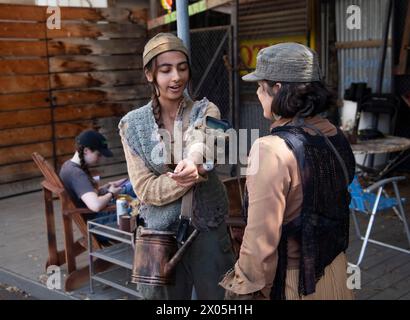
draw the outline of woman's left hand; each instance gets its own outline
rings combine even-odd
[[[122,185],[128,178],[123,178],[121,179],[120,179],[116,181],[109,182],[109,184],[111,184],[115,186],[116,187],[118,187]]]
[[[175,180],[178,185],[182,187],[190,187],[196,183],[198,181],[199,177],[198,168],[197,166],[192,160],[188,159],[182,159],[178,164],[173,173],[167,172],[167,176]]]

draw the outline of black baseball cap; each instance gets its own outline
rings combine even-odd
[[[113,157],[113,155],[112,151],[108,149],[107,139],[101,134],[98,132],[94,130],[86,130],[79,134],[76,139],[77,144],[87,147],[93,150],[98,150],[103,156],[108,157]]]

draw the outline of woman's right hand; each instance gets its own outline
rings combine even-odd
[[[107,190],[107,191],[112,193],[115,198],[120,192],[122,188],[121,187],[117,187],[113,184],[110,184],[108,189]]]
[[[198,181],[199,177],[198,168],[197,166],[192,160],[188,159],[182,159],[178,164],[173,173],[167,172],[167,176],[176,181],[177,184],[182,187],[190,187],[192,186]]]

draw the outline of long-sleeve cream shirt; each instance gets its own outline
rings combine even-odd
[[[277,249],[281,236],[282,225],[288,223],[299,215],[302,205],[303,195],[300,175],[296,158],[283,139],[277,136],[270,135],[258,139],[251,148],[248,165],[247,186],[249,196],[248,219],[240,251],[240,256],[232,271],[227,274],[220,284],[231,293],[242,295],[252,295],[268,299],[275,275],[277,266],[278,254]],[[288,269],[295,269],[299,268],[299,259],[300,253],[299,246],[295,239],[289,238],[288,247]],[[336,135],[337,129],[325,119],[316,116],[305,120],[306,122],[313,125],[326,135]],[[280,119],[274,123],[272,127],[282,126],[289,123],[292,119]],[[306,130],[311,134],[315,134],[311,129]]]
[[[125,132],[127,124],[125,123],[120,128],[120,134],[127,164],[128,174],[134,190],[140,201],[150,205],[160,206],[168,204],[182,197],[189,189],[189,187],[181,187],[177,185],[175,181],[164,174],[158,176],[147,167],[141,157],[131,150],[125,139]],[[206,155],[205,126],[205,122],[194,130],[200,130],[205,134],[194,135],[190,135],[183,146],[186,150],[187,155],[194,153]],[[185,98],[180,106],[182,114],[182,133],[184,136],[189,128],[190,113],[194,103],[189,99]],[[210,102],[205,111],[204,121],[209,116],[220,119],[220,112],[216,105]],[[198,182],[205,181],[202,177]]]

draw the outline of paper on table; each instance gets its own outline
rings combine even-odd
[[[353,130],[355,124],[355,120],[357,109],[357,102],[352,101],[348,100],[343,100],[343,106],[341,109],[341,122],[343,130],[348,131]]]

